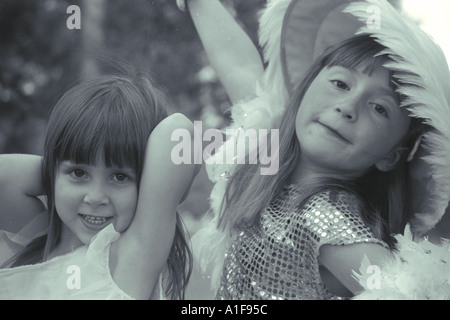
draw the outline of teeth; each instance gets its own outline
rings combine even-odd
[[[88,223],[100,225],[104,223],[109,219],[105,217],[92,216],[88,215],[83,215],[84,220],[88,222]]]

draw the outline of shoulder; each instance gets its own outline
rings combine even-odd
[[[346,190],[340,189],[333,189],[314,195],[305,208],[307,210],[304,214],[310,216],[309,220],[311,225],[311,229],[317,240],[318,260],[320,265],[330,272],[338,280],[338,288],[344,287],[354,293],[361,289],[360,285],[355,280],[352,275],[352,270],[358,270],[365,255],[374,264],[381,264],[390,254],[389,248],[387,244],[375,236],[371,229],[363,220],[361,216],[362,203],[356,194]],[[330,284],[323,279],[327,287],[331,290]]]
[[[314,195],[308,200],[302,210],[304,218],[314,234],[319,238],[320,245],[327,244],[341,245],[359,243],[374,243],[383,245],[387,248],[388,246],[374,235],[370,228],[363,220],[361,215],[362,211],[362,203],[356,194],[344,189],[328,189],[324,191]]]
[[[353,193],[347,190],[341,189],[327,189],[309,197],[302,209],[307,220],[314,220],[316,223],[320,222],[334,226],[344,221],[354,220],[357,221],[361,220],[360,217],[361,203],[358,197]]]
[[[361,201],[358,196],[354,193],[346,189],[340,188],[330,188],[322,191],[311,196],[307,202],[306,206],[315,207],[320,207],[328,209],[332,208],[341,210],[343,213],[350,214],[356,214],[359,212],[361,205]]]

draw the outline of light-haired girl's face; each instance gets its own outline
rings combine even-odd
[[[137,179],[135,171],[129,167],[122,168],[106,167],[102,161],[97,161],[95,165],[79,164],[69,161],[65,161],[60,164],[56,174],[55,185],[55,204],[57,212],[63,223],[63,230],[74,235],[84,244],[89,244],[92,237],[111,222],[117,232],[122,232],[128,228],[134,216],[136,210],[138,195]]]
[[[324,68],[313,81],[304,96],[296,117],[296,132],[301,150],[301,159],[321,172],[338,174],[343,177],[353,178],[361,176],[371,167],[378,164],[395,150],[408,131],[411,120],[406,111],[399,107],[399,103],[393,90],[390,85],[390,75],[388,70],[380,66],[375,68],[370,75],[360,69],[352,70],[339,66],[333,66]]]

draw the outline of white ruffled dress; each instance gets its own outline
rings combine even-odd
[[[56,257],[48,261],[37,264],[4,269],[0,269],[0,299],[19,300],[129,300],[135,299],[123,291],[115,282],[111,275],[109,264],[109,256],[111,243],[118,239],[120,235],[114,228],[111,223],[93,237],[89,246],[83,246],[70,253]],[[1,246],[3,255],[2,260],[6,260],[5,253],[14,253],[13,244],[24,247],[31,239],[23,236],[24,233],[22,229],[18,234],[14,235],[2,231],[3,241]],[[161,276],[159,282],[159,299],[165,299],[162,295]],[[35,220],[32,227],[34,235],[37,229]]]

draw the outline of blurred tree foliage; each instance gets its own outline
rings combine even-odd
[[[223,114],[229,105],[226,94],[211,69],[189,15],[178,10],[173,0],[1,0],[0,8],[0,153],[20,152],[42,154],[42,139],[48,115],[57,98],[76,80],[88,71],[95,70],[95,57],[109,56],[118,60],[129,62],[150,73],[166,92],[171,102],[171,111],[181,111],[194,120],[201,118],[202,113]],[[257,13],[266,0],[222,0],[253,40],[257,44]],[[78,5],[81,10],[81,30],[67,28],[66,23],[71,14],[66,12],[69,5]],[[216,126],[224,125],[223,118],[215,116],[218,122],[210,124]],[[393,0],[397,6],[399,0]]]
[[[0,3],[0,139],[0,152],[25,152],[29,150],[37,151],[33,146],[40,143],[38,136],[45,125],[44,120],[50,106],[69,79],[66,75],[74,71],[77,64],[72,57],[72,48],[76,47],[78,35],[68,33],[65,27],[65,11],[68,5],[66,1],[39,1],[5,0]]]
[[[59,96],[76,80],[82,77],[86,62],[96,57],[108,56],[121,61],[129,62],[150,73],[166,92],[170,99],[173,111],[181,111],[193,119],[199,119],[205,106],[227,106],[228,101],[224,91],[208,66],[208,62],[189,15],[179,11],[173,0],[1,0],[0,8],[0,153],[20,152],[42,154],[42,139],[48,115]],[[224,2],[236,16],[256,42],[257,12],[265,0],[225,0]],[[66,12],[69,5],[78,5],[81,10],[81,30],[67,28],[66,23],[71,14]],[[86,8],[92,8],[93,2],[97,2],[101,12],[95,16]],[[101,35],[93,35],[97,27]]]

